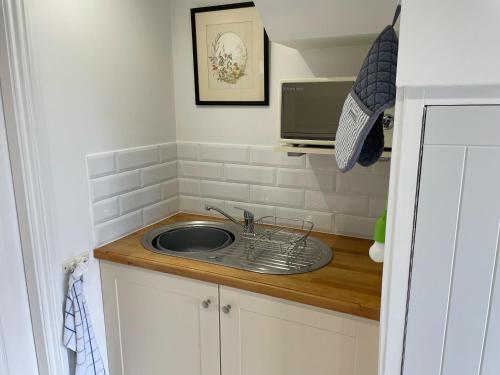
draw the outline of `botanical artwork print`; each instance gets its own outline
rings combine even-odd
[[[268,46],[269,42],[262,23],[256,10],[251,2],[246,3],[226,4],[222,6],[195,8],[191,9],[195,90],[195,101],[197,105],[268,105]]]
[[[248,59],[248,50],[244,42],[240,36],[234,32],[219,32],[211,44],[211,53],[208,57],[209,60],[210,70],[216,80],[231,85],[237,84],[240,79],[246,75],[246,71]]]

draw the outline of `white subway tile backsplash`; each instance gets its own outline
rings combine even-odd
[[[177,175],[177,162],[172,162],[156,165],[149,167],[141,169],[141,176],[142,186],[146,186],[159,183],[176,177]]]
[[[142,211],[137,211],[106,222],[98,225],[95,228],[96,244],[99,246],[128,234],[138,229],[143,225],[142,220]]]
[[[242,182],[246,182],[258,184],[274,185],[276,172],[275,168],[269,167],[226,164],[224,167],[224,173],[226,180],[231,181]]]
[[[284,219],[278,219],[278,223],[285,226],[298,227],[302,227],[303,221],[287,220],[285,219],[301,219],[311,221],[315,224],[313,230],[318,231],[324,231],[331,232],[333,225],[333,214],[322,212],[317,212],[293,209],[277,207],[277,216],[280,218],[286,218]]]
[[[200,159],[206,161],[230,162],[235,163],[248,163],[248,147],[246,146],[233,145],[215,144],[200,144]]]
[[[88,155],[87,162],[89,178],[91,179],[115,173],[116,170],[114,153],[107,153],[103,154]]]
[[[311,154],[306,154],[306,167],[310,169],[321,169],[338,170],[337,163],[334,155]]]
[[[380,216],[386,208],[387,206],[387,199],[384,197],[370,197],[369,208],[369,217],[376,218]]]
[[[182,161],[178,161],[178,175],[182,177],[193,177],[209,179],[223,179],[223,164],[217,163],[202,162]]]
[[[365,167],[359,164],[357,164],[348,172],[346,173],[353,175],[353,174],[364,175],[369,175],[371,172],[371,168],[369,167]]]
[[[276,152],[273,147],[263,146],[250,146],[250,164],[277,166],[300,168],[306,167],[305,157],[289,157],[286,153],[280,152]]]
[[[165,199],[170,198],[179,194],[179,183],[177,179],[172,179],[161,184],[162,195],[162,199]]]
[[[93,205],[93,212],[94,224],[96,224],[109,220],[118,216],[119,214],[118,198],[114,197],[109,199],[98,202]]]
[[[177,154],[178,160],[198,160],[199,158],[199,145],[196,143],[178,142],[177,145]]]
[[[172,143],[163,144],[159,146],[160,162],[176,161],[177,159],[177,147],[176,143],[172,142]]]
[[[252,185],[250,188],[250,199],[252,202],[259,203],[275,205],[280,205],[292,207],[299,207],[299,208],[304,206],[304,191],[302,190],[285,188],[275,187],[260,186]]]
[[[281,168],[277,170],[277,186],[300,187],[314,189],[318,189],[330,191],[334,191],[335,181],[335,173],[333,172],[321,170],[307,170],[285,169]]]
[[[376,175],[389,176],[390,172],[390,161],[386,160],[381,160],[374,164],[371,168],[371,173]]]
[[[198,196],[201,194],[200,181],[201,180],[184,178],[179,178],[178,181],[179,187],[179,191],[181,195],[194,195]]]
[[[306,168],[315,170],[320,169],[326,169],[334,171],[339,171],[336,160],[334,155],[310,154],[306,154]],[[347,173],[352,174],[371,174],[371,168],[362,166],[357,164]]]
[[[136,189],[140,187],[140,171],[132,171],[110,176],[103,177],[91,181],[92,200],[94,202]]]
[[[344,213],[365,216],[368,214],[369,202],[368,196],[358,195],[353,195],[334,193],[327,193],[319,191],[306,191],[305,196],[305,209],[324,211],[336,213]]]
[[[201,195],[209,197],[225,199],[236,200],[248,201],[249,197],[249,185],[243,184],[222,182],[208,181],[201,181]]]
[[[207,211],[205,208],[206,205],[209,205],[217,207],[223,210],[224,208],[224,201],[215,199],[200,197],[187,196],[179,195],[179,208],[181,212],[195,213],[199,213],[204,215],[221,216],[213,211]]]
[[[143,214],[147,224],[160,213],[170,211],[164,207],[174,207],[174,212],[178,210],[176,203],[178,196],[176,142],[170,143],[87,156],[87,167],[89,175],[92,205],[95,229],[95,238],[96,244],[103,244],[138,229],[143,226]],[[95,178],[108,173],[112,174],[103,177]],[[156,205],[157,201],[164,205]]]
[[[158,163],[159,161],[159,157],[158,146],[153,146],[149,147],[144,147],[136,149],[120,151],[116,153],[117,167],[119,172],[135,169]]]
[[[366,194],[373,195],[387,195],[389,182],[387,176],[369,175],[360,175],[348,173],[337,173],[337,192]]]
[[[256,220],[262,217],[267,216],[275,216],[276,212],[275,207],[266,205],[262,205],[240,202],[229,201],[225,201],[225,206],[224,210],[231,215],[237,218],[243,219],[243,211],[235,207],[237,207],[251,211],[255,216]]]
[[[159,201],[161,200],[161,185],[156,185],[149,187],[145,188],[128,193],[119,197],[120,214],[122,215],[131,211],[134,211],[141,208]]]
[[[362,217],[339,214],[335,215],[335,228],[334,232],[338,234],[357,236],[360,236],[366,238],[372,238],[374,229],[375,219],[371,218]]]
[[[179,198],[176,196],[147,207],[143,208],[143,219],[144,225],[149,225],[156,222],[161,220],[179,211]]]
[[[239,218],[243,215],[235,206],[253,211],[256,217],[277,215],[293,218],[311,218],[317,230],[371,238],[375,219],[385,207],[390,161],[381,161],[368,168],[357,166],[345,174],[339,172],[333,155],[308,155],[304,157],[288,157],[286,153],[276,152],[269,146],[257,146],[179,142],[173,142],[127,150],[90,155],[86,157],[88,169],[96,238],[97,244],[102,244],[179,211],[221,216],[217,213],[204,210],[207,204],[216,206]]]

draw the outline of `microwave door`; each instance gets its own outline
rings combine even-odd
[[[293,89],[283,90],[282,105],[282,137],[294,139],[317,140],[334,141],[340,116],[345,98],[350,89],[352,82],[318,82],[316,83],[310,83],[294,84]]]

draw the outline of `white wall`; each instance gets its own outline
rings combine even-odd
[[[399,86],[436,86],[489,85],[500,84],[500,47],[500,34],[498,30],[498,24],[500,13],[500,2],[496,0],[473,1],[469,0],[404,0],[401,19],[401,27],[397,82]]]
[[[367,45],[347,47],[339,47],[317,50],[308,50],[301,52],[272,42],[270,58],[270,107],[244,107],[196,106],[194,99],[194,83],[190,15],[190,8],[215,4],[210,0],[173,0],[173,10],[172,14],[176,111],[177,129],[177,140],[182,141],[275,145],[277,140],[278,110],[278,83],[280,79],[317,76],[353,76],[357,74],[368,49]],[[220,3],[229,3],[234,1],[225,0]]]
[[[35,76],[37,113],[42,156],[40,162],[46,173],[44,187],[48,193],[47,202],[53,249],[52,268],[60,280],[57,293],[62,311],[65,287],[65,279],[62,272],[62,262],[73,256],[93,249],[93,240],[85,159],[86,154],[101,151],[170,141],[175,139],[170,29],[169,24],[169,2],[162,0],[136,1],[132,0],[85,1],[49,0],[44,1],[28,0],[25,5],[28,18],[28,33]],[[106,357],[100,283],[97,262],[93,262],[86,283],[87,296],[92,310],[95,328],[102,354]]]

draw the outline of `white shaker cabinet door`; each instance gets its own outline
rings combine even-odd
[[[261,295],[220,286],[221,320],[221,375],[373,375],[377,374],[378,348],[378,322],[350,317],[346,315]]]
[[[197,281],[133,267],[101,261],[101,271],[110,373],[114,375],[120,374],[133,375],[220,375],[218,291],[218,285]]]
[[[428,108],[427,113],[422,158],[413,259],[409,299],[403,375],[500,375],[500,285],[498,279],[498,258],[500,234],[500,106],[441,106]]]

